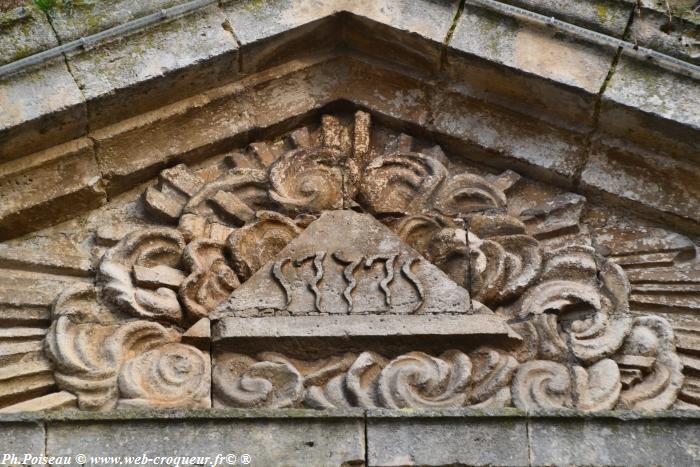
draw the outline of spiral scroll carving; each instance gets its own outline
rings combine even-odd
[[[128,406],[202,407],[210,406],[209,392],[210,384],[210,364],[208,356],[192,346],[174,343],[164,345],[144,353],[126,362],[119,375],[118,384],[122,400],[120,404]]]

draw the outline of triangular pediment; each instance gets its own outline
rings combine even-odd
[[[5,347],[13,356],[6,370],[28,390],[18,396],[21,406],[79,406],[87,410],[142,406],[168,407],[251,406],[286,407],[401,407],[491,405],[527,408],[564,407],[592,410],[692,405],[697,395],[695,371],[699,272],[696,242],[670,228],[561,187],[561,183],[543,183],[516,164],[495,168],[467,159],[453,146],[440,146],[430,133],[414,136],[365,111],[351,107],[309,118],[252,143],[232,147],[192,164],[171,164],[147,183],[116,195],[108,204],[68,222],[0,245],[0,267],[12,273],[0,279],[0,302],[11,330],[22,336]],[[403,390],[391,376],[402,368],[435,368],[438,388],[449,388],[449,398],[430,393],[410,402],[395,396]],[[182,385],[171,393],[159,388],[158,362],[188,361]],[[548,390],[533,400],[531,390],[541,371],[574,383],[560,394]],[[284,391],[249,395],[246,382],[261,378],[285,382]],[[131,177],[115,177],[113,188]],[[99,368],[99,385],[91,368]]]
[[[448,276],[406,244],[392,231],[369,215],[346,211],[327,211],[308,226],[300,236],[290,242],[277,256],[262,267],[243,285],[232,293],[228,300],[218,307],[217,316],[261,316],[265,313],[296,316],[322,314],[397,314],[466,313],[470,311],[469,293],[453,282]]]

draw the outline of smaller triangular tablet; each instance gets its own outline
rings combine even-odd
[[[259,270],[218,308],[216,316],[256,316],[268,314],[301,316],[319,314],[402,314],[467,313],[470,309],[469,293],[450,279],[440,270],[403,242],[389,229],[371,216],[350,211],[332,211],[322,214],[320,218],[309,225],[303,233],[287,245],[278,255]]]

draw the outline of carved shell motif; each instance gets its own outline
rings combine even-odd
[[[585,244],[545,246],[547,214],[510,208],[507,194],[520,178],[510,170],[498,176],[463,173],[450,177],[445,156],[438,147],[417,150],[409,136],[401,135],[378,154],[370,143],[370,116],[359,111],[349,128],[333,116],[324,116],[317,137],[302,128],[289,136],[292,148],[278,156],[270,145],[252,144],[246,156],[234,154],[227,160],[239,166],[208,182],[182,164],[162,172],[157,185],[146,189],[143,200],[147,213],[166,225],[134,230],[106,251],[99,264],[96,285],[68,291],[56,300],[46,346],[59,387],[76,395],[82,409],[106,409],[125,406],[210,407],[212,396],[216,405],[244,407],[359,407],[414,408],[463,407],[577,408],[586,411],[616,408],[664,409],[673,405],[683,381],[682,366],[675,352],[672,329],[662,317],[631,317],[628,304],[629,284],[621,268]],[[504,316],[523,339],[522,347],[509,351],[483,347],[468,353],[451,349],[437,355],[416,351],[390,356],[371,352],[351,353],[313,362],[297,360],[278,354],[224,354],[210,370],[211,357],[196,333],[208,328],[206,320],[215,308],[305,229],[322,210],[361,209],[381,219],[403,240],[471,293],[476,308]],[[579,213],[556,222],[562,232],[578,225]],[[578,206],[583,200],[573,196],[564,200]]]

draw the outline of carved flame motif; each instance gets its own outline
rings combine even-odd
[[[440,148],[421,149],[404,134],[381,151],[372,145],[369,114],[358,112],[350,129],[333,116],[324,116],[317,135],[304,128],[291,133],[287,147],[251,144],[242,167],[223,171],[219,178],[197,174],[183,165],[163,171],[157,185],[147,189],[142,200],[148,214],[168,226],[142,228],[128,235],[106,251],[100,261],[95,288],[68,291],[55,302],[46,346],[59,387],[76,395],[82,409],[107,409],[120,406],[195,407],[221,406],[252,407],[376,407],[395,408],[468,407],[573,408],[589,411],[617,408],[662,409],[672,406],[683,383],[682,365],[675,351],[673,331],[665,319],[629,316],[630,287],[623,269],[585,243],[550,242],[555,233],[576,230],[584,198],[571,194],[558,197],[547,205],[522,210],[509,204],[510,189],[520,178],[510,170],[498,176],[469,173],[450,175]],[[426,292],[414,272],[424,259],[434,264],[473,298],[469,312],[494,313],[504,318],[523,340],[518,349],[486,347],[427,353],[407,349],[389,354],[369,350],[306,361],[268,352],[254,355],[227,352],[217,353],[210,382],[210,354],[193,346],[214,310],[265,265],[285,293],[288,307],[298,287],[314,295],[316,312],[325,312],[324,286],[341,283],[338,298],[352,314],[363,274],[372,274],[387,307],[406,298],[395,292],[398,283],[410,283],[410,293],[422,302]],[[325,210],[354,209],[375,215],[412,248],[411,255],[356,255],[330,250],[280,258],[279,254]],[[227,162],[245,158],[236,152]]]

